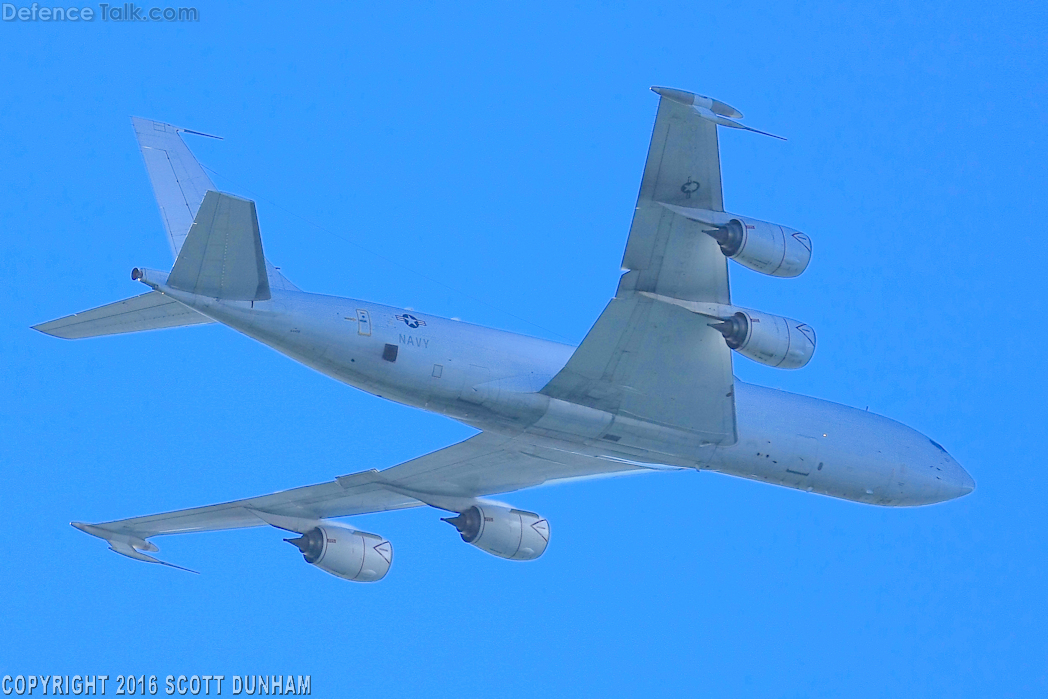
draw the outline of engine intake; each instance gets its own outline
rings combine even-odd
[[[324,525],[313,529],[294,539],[284,539],[301,550],[305,561],[333,575],[350,581],[373,582],[380,580],[387,574],[391,564],[393,552],[391,543],[379,536],[338,526]]]
[[[811,259],[812,245],[808,236],[800,232],[780,225],[743,217],[735,217],[726,223],[704,231],[717,241],[724,255],[755,271],[772,276],[788,278],[798,276],[805,271]]]
[[[710,325],[723,335],[728,347],[757,362],[769,366],[786,369],[797,369],[806,365],[813,356],[816,345],[815,331],[811,326],[792,319],[748,310],[737,312]]]
[[[550,531],[548,521],[534,513],[493,505],[471,506],[456,516],[442,519],[457,528],[463,541],[493,555],[510,560],[533,560],[542,555],[548,546]]]

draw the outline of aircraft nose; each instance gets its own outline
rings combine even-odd
[[[942,487],[943,493],[947,499],[955,499],[969,494],[975,490],[976,484],[974,480],[968,472],[958,463],[951,457],[948,475]]]
[[[950,455],[942,445],[929,438],[925,437],[924,453],[927,459],[924,463],[930,468],[924,474],[932,479],[925,481],[931,488],[931,492],[926,493],[929,498],[926,504],[934,502],[942,502],[966,496],[975,490],[976,484],[974,480],[966,470]]]

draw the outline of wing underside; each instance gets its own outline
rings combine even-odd
[[[667,426],[693,435],[695,444],[732,444],[736,439],[731,351],[705,318],[653,297],[722,304],[730,303],[727,262],[714,239],[704,233],[702,225],[678,215],[663,204],[723,211],[716,125],[697,116],[690,108],[662,97],[653,132],[635,213],[623,260],[625,271],[615,296],[563,370],[542,391],[552,397]]]
[[[443,504],[467,502],[479,497],[531,487],[560,480],[583,478],[639,470],[644,467],[634,463],[573,452],[570,444],[523,435],[510,437],[488,433],[481,433],[462,442],[382,471],[368,470],[337,478],[333,481],[225,503],[96,524],[73,523],[77,528],[109,541],[112,549],[122,554],[129,544],[140,550],[155,551],[156,547],[145,541],[151,536],[253,527],[271,523],[272,516],[314,521],[330,518],[402,509],[428,504],[447,509],[454,509]]]

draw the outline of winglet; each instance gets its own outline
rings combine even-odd
[[[103,539],[109,544],[109,548],[116,553],[140,561],[158,564],[192,573],[199,574],[199,572],[160,560],[140,551],[158,552],[158,547],[154,544],[139,537],[112,531],[101,527],[80,522],[70,522],[71,526],[93,536]]]

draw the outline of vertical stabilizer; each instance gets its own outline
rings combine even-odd
[[[207,192],[216,189],[203,168],[183,141],[180,133],[208,135],[164,123],[138,117],[132,117],[132,123],[146,166],[168,238],[173,257],[177,258]],[[265,261],[270,282],[277,289],[297,290],[296,286],[284,277],[273,265]]]
[[[177,257],[206,193],[216,188],[183,141],[179,133],[180,129],[174,126],[133,116],[132,122],[146,166],[173,254]]]
[[[254,202],[227,194],[211,191],[205,195],[167,281],[170,287],[198,295],[221,299],[253,301],[271,299],[268,274],[262,248],[256,210]]]

